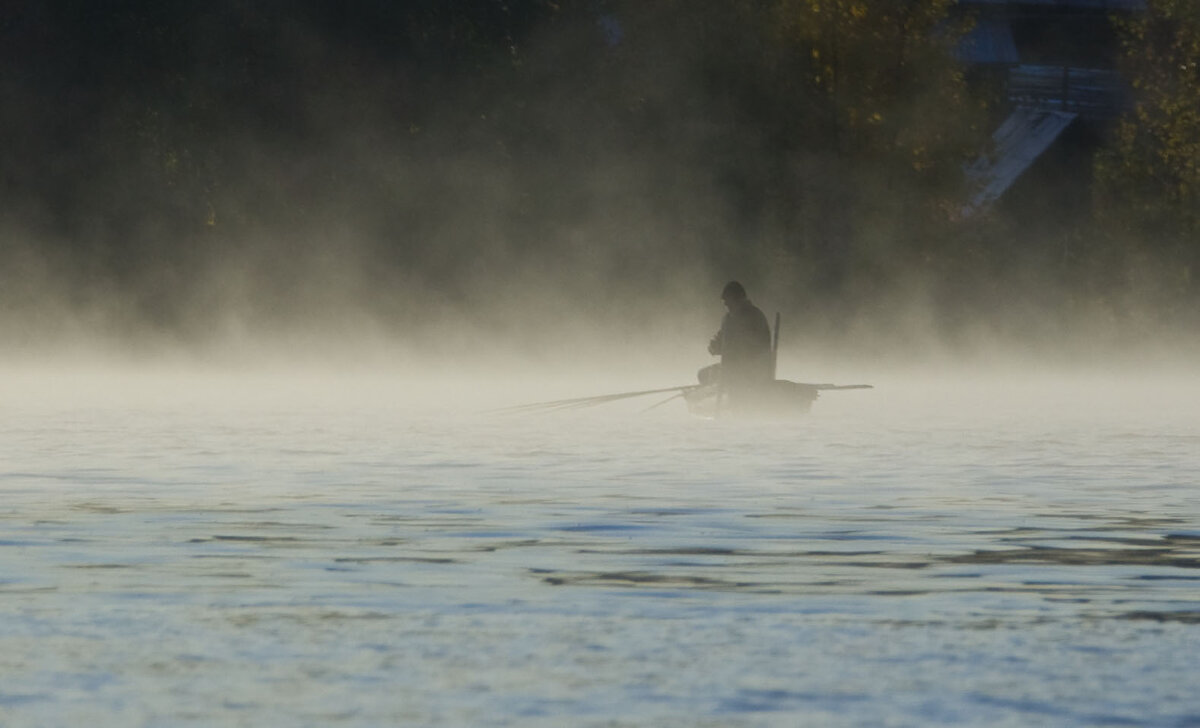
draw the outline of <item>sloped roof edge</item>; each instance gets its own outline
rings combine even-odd
[[[963,210],[963,216],[967,217],[989,206],[1002,196],[1033,163],[1079,115],[1073,113],[1022,106],[1013,111],[993,134],[994,153],[980,157],[965,169],[967,178],[977,191]]]

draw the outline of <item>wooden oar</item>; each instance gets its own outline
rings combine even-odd
[[[873,385],[862,384],[846,385],[822,384],[805,384],[802,386],[810,386],[822,391],[829,390],[867,389],[872,389]]]
[[[674,387],[655,389],[559,400],[519,405],[496,409],[489,411],[495,413],[515,413],[545,410],[549,411],[561,409],[570,409],[590,406],[633,397],[670,392],[677,392],[681,393],[695,388],[700,385],[683,385]]]
[[[685,396],[686,392],[684,390],[677,393],[641,411],[644,412],[648,412],[675,400]]]
[[[676,394],[648,409],[652,409],[682,396],[687,392],[696,389],[703,385],[682,385],[673,387],[558,400],[518,405],[489,410],[492,414],[511,414],[553,411],[584,408],[615,401],[647,395],[671,392]],[[872,385],[859,384],[851,385],[819,384],[804,384],[800,385],[820,390],[871,389]]]

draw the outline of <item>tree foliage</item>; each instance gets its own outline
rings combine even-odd
[[[1013,254],[1011,221],[960,221],[963,164],[988,145],[984,103],[952,51],[968,25],[950,0],[364,0],[217,0],[207,3],[61,1],[7,5],[0,15],[0,132],[7,141],[0,224],[27,234],[82,287],[96,282],[132,293],[132,306],[165,320],[196,302],[185,294],[216,261],[238,258],[255,286],[280,289],[278,308],[312,290],[295,282],[330,269],[332,257],[383,291],[396,280],[471,305],[482,280],[560,275],[581,295],[618,286],[653,292],[678,269],[773,280],[800,305],[877,302],[905,285],[954,291],[955,303],[988,286],[1004,287],[996,274]],[[1097,218],[1109,244],[1073,247],[1091,260],[1063,274],[1098,279],[1125,265],[1129,252],[1194,271],[1200,210],[1200,8],[1188,0],[1150,0],[1146,13],[1123,20],[1123,71],[1133,82],[1136,105],[1096,160]],[[1105,237],[1082,228],[1063,233],[1073,240]]]
[[[1097,156],[1097,210],[1100,221],[1122,238],[1122,247],[1144,260],[1153,259],[1168,268],[1176,285],[1195,289],[1200,256],[1200,125],[1200,6],[1190,0],[1148,0],[1146,12],[1118,20],[1122,36],[1121,70],[1132,87],[1133,102],[1129,112],[1115,127],[1110,145]]]

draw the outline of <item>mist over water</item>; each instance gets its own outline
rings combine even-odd
[[[699,4],[686,23],[674,3],[358,4],[356,11],[309,2],[130,6],[126,15],[35,2],[0,11],[0,130],[7,137],[0,246],[0,725],[426,725],[430,726],[1191,725],[1200,721],[1193,656],[1200,641],[1200,403],[1189,267],[1131,242],[1128,261],[1085,231],[1057,236],[1058,210],[1000,210],[979,221],[958,221],[961,166],[987,142],[952,64],[933,54],[901,99],[854,95],[868,65],[835,94],[813,77],[823,40],[796,17],[758,13],[759,4]],[[693,384],[724,310],[717,294],[736,278],[768,315],[783,314],[778,376],[795,382],[874,385],[874,389],[824,392],[808,416],[776,421],[700,420],[666,394],[541,415],[495,411],[532,402]],[[877,58],[876,26],[851,26],[841,42]],[[837,100],[881,110],[855,128]]]

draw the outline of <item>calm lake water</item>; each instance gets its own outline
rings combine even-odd
[[[1200,401],[1193,386],[1103,380],[937,384],[896,378],[871,391],[827,393],[807,418],[785,423],[734,423],[697,420],[671,405],[640,414],[640,403],[540,417],[514,417],[407,407],[402,397],[206,396],[27,397],[0,403],[0,726],[928,726],[1200,726]]]

